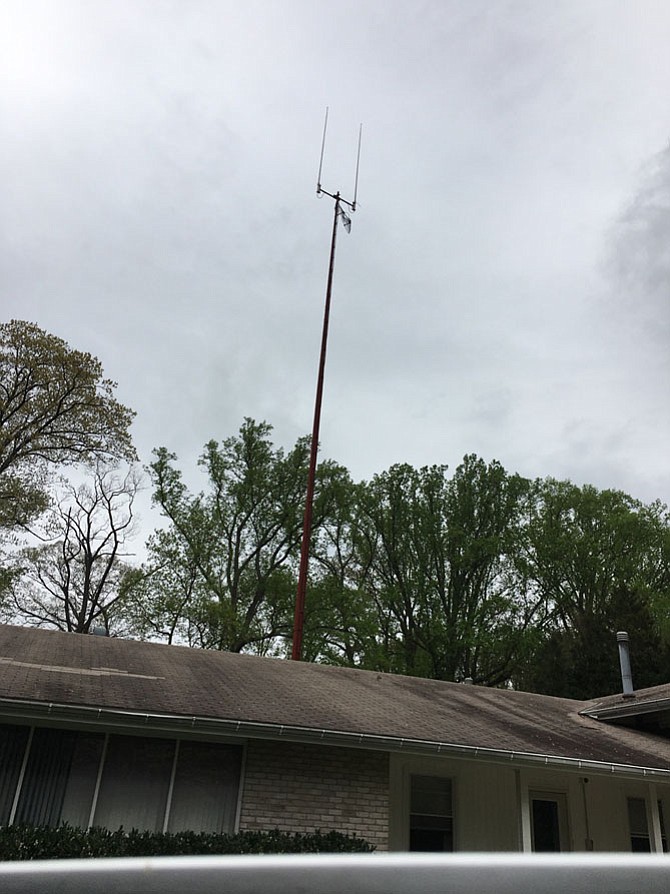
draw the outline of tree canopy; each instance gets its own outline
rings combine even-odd
[[[670,675],[670,518],[664,505],[643,505],[624,494],[547,479],[534,481],[507,472],[500,463],[468,454],[452,473],[444,466],[417,468],[402,463],[357,484],[343,467],[329,461],[319,465],[303,644],[305,659],[448,680],[471,678],[479,684],[517,687],[583,698],[618,690],[617,629],[629,629],[639,685],[650,684]],[[151,466],[155,500],[168,524],[149,538],[147,563],[125,579],[134,628],[139,635],[211,648],[285,655],[289,653],[309,441],[302,439],[287,453],[272,446],[270,425],[246,419],[237,436],[207,444],[200,461],[208,488],[196,495],[185,486],[174,455],[161,448]]]
[[[0,325],[0,525],[7,527],[24,524],[47,506],[47,474],[57,465],[85,462],[105,458],[134,460],[136,456],[129,429],[135,413],[117,401],[114,395],[115,383],[104,377],[101,362],[91,355],[72,348],[62,339],[46,332],[33,323],[15,320]]]
[[[142,632],[181,637],[191,644],[232,651],[252,650],[263,653],[277,646],[277,639],[289,635],[295,591],[295,560],[301,537],[309,449],[307,438],[300,439],[288,453],[273,447],[270,438],[271,426],[246,419],[237,436],[207,443],[199,463],[207,476],[207,491],[191,495],[175,465],[176,457],[165,449],[156,450],[150,469],[155,501],[168,521],[168,527],[152,536],[148,542],[149,558],[143,569],[125,583],[134,596],[135,621]],[[332,483],[345,473],[333,463],[323,463],[318,467],[313,526],[318,528],[329,505]]]
[[[366,598],[375,619],[374,647],[368,643],[365,660],[389,671],[449,680],[469,678],[492,686],[507,681],[521,660],[527,629],[544,617],[541,601],[520,588],[514,557],[532,484],[518,475],[509,475],[498,462],[488,463],[473,455],[466,456],[450,478],[444,465],[415,469],[407,464],[394,466],[360,486],[353,523],[353,547],[356,568],[355,586]]]
[[[646,505],[621,492],[547,479],[540,484],[527,529],[526,551],[521,560],[528,588],[546,604],[548,621],[537,640],[531,661],[516,681],[522,687],[550,694],[589,698],[615,691],[621,686],[614,644],[617,630],[626,630],[631,636],[634,679],[638,688],[666,681],[670,675],[668,620],[670,616],[670,518],[666,507],[658,503]]]

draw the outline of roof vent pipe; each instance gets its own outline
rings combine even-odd
[[[619,652],[620,665],[624,698],[629,698],[634,697],[634,693],[631,669],[629,647],[629,637],[627,632],[620,631],[616,634]]]

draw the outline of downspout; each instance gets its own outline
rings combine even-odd
[[[580,777],[580,784],[582,792],[585,828],[585,850],[590,852],[594,850],[594,843],[590,833],[590,827],[586,787],[589,781],[587,777]]]

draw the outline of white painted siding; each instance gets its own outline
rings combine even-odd
[[[455,758],[423,758],[392,754],[390,768],[391,785],[389,843],[391,850],[406,850],[408,846],[409,783],[411,774],[444,776],[453,780],[454,844],[456,851],[531,851],[531,833],[530,792],[545,793],[565,798],[567,809],[567,832],[564,849],[572,851],[631,852],[627,807],[627,797],[644,798],[648,806],[653,848],[660,850],[660,827],[652,809],[658,800],[662,800],[667,832],[670,832],[670,783],[648,782],[643,779],[610,774],[577,773],[563,770],[521,767]]]

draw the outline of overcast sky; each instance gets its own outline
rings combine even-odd
[[[5,0],[0,7],[1,290],[3,318],[28,319],[99,357],[121,400],[138,411],[133,433],[143,462],[159,444],[177,453],[190,479],[204,442],[235,434],[245,415],[274,424],[276,442],[288,447],[311,427],[333,202],[314,196],[324,109],[331,107],[322,184],[351,196],[359,121],[364,123],[358,208],[350,235],[339,233],[321,436],[322,455],[344,463],[358,480],[400,462],[458,464],[465,452],[500,461],[509,471],[622,489],[641,499],[670,501],[670,9],[668,0],[581,0],[550,3],[470,0],[400,3],[354,0],[332,3],[303,0],[45,0]]]

